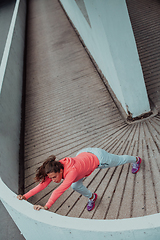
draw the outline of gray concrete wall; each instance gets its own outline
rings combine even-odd
[[[21,117],[21,104],[22,94],[23,72],[24,54],[25,32],[26,8],[26,0],[16,1],[16,3],[14,6],[14,11],[8,11],[15,1],[10,1],[11,5],[6,2],[6,6],[3,5],[1,12],[5,13],[5,18],[6,20],[3,25],[4,30],[4,34],[8,28],[8,34],[5,34],[6,37],[5,42],[6,45],[2,44],[5,40],[0,41],[1,47],[1,58],[0,73],[1,77],[0,82],[0,175],[3,180],[14,192],[18,193],[19,183],[19,161],[20,139]],[[23,239],[18,229],[0,202],[0,230],[0,239]],[[15,7],[17,7],[18,13],[17,17],[12,18],[15,11]],[[10,25],[14,22],[13,26]],[[6,12],[8,15],[7,17]],[[8,23],[7,18],[9,21]]]
[[[0,3],[0,28],[3,33],[4,34],[0,34],[0,62],[1,62],[6,41],[10,25],[14,9],[15,4],[15,0],[1,0]]]

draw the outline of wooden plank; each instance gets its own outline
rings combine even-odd
[[[95,208],[91,213],[86,210],[87,199],[74,191],[70,188],[57,200],[50,210],[59,214],[74,217],[101,219],[107,218],[108,219],[137,217],[159,212],[160,206],[160,191],[158,183],[160,179],[159,145],[160,141],[160,117],[159,115],[149,120],[131,125],[127,125],[122,118],[111,97],[95,69],[86,52],[63,12],[58,2],[49,0],[46,5],[45,1],[30,1],[29,6],[29,24],[27,58],[26,108],[25,139],[25,191],[29,190],[36,185],[33,179],[37,169],[49,155],[54,154],[59,159],[69,156],[74,157],[79,150],[85,147],[97,147],[102,148],[111,153],[117,154],[140,155],[143,160],[141,168],[137,175],[131,174],[131,166],[128,164],[114,168],[99,171],[97,170],[84,180],[84,184],[92,191],[96,191],[98,195]],[[153,82],[149,75],[148,67],[144,65],[145,79],[149,94],[154,100],[155,105],[159,106],[159,98],[156,91],[159,85],[155,74],[152,74]],[[29,199],[30,202],[44,205],[47,201],[52,192],[58,185],[51,183],[46,189]],[[150,58],[147,61],[154,69],[158,75],[157,62]],[[146,54],[142,52],[141,57],[142,63],[146,61]],[[156,161],[151,161],[153,157]]]

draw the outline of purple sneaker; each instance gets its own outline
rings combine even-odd
[[[87,210],[89,211],[93,210],[95,206],[95,202],[97,198],[97,194],[95,192],[94,194],[94,199],[92,200],[93,199],[89,199],[87,206]]]
[[[135,174],[139,171],[141,162],[142,162],[142,160],[139,156],[138,159],[139,160],[135,163],[132,163],[132,173]]]

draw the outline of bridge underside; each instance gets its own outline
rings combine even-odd
[[[141,169],[137,175],[131,174],[131,166],[127,164],[123,166],[106,170],[97,170],[84,180],[84,184],[92,191],[98,194],[95,210],[91,212],[86,211],[87,199],[75,192],[70,188],[57,200],[50,210],[59,214],[74,217],[101,219],[117,219],[143,216],[160,212],[160,162],[159,158],[160,134],[160,114],[145,121],[129,125],[122,118],[114,102],[67,18],[58,1],[33,0],[29,2],[27,42],[26,83],[25,132],[25,193],[35,186],[34,177],[36,170],[49,155],[54,154],[59,159],[69,156],[73,157],[81,149],[88,146],[102,148],[111,153],[117,154],[140,155],[143,160]],[[160,108],[160,87],[159,80],[160,74],[159,63],[160,59],[159,52],[160,26],[159,22],[160,4],[158,0],[126,0],[136,40],[143,71],[148,94],[158,111]],[[44,190],[31,198],[30,202],[44,205],[57,185],[52,183]]]

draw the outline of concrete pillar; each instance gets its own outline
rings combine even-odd
[[[128,116],[134,118],[150,112],[150,106],[144,81],[143,74],[131,25],[125,0],[82,0],[60,0],[66,12],[79,33],[83,41],[98,67],[106,79],[110,88],[111,88],[112,92],[120,106],[125,113],[127,118]]]

